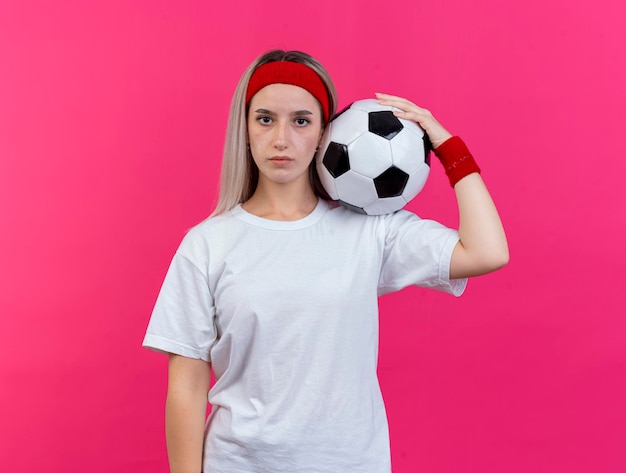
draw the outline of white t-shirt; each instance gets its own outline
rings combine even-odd
[[[211,362],[217,379],[208,396],[213,409],[208,420],[203,461],[205,473],[262,472],[283,473],[389,473],[390,462],[387,420],[376,372],[378,353],[378,296],[413,284],[461,295],[467,280],[449,280],[450,256],[459,236],[457,232],[403,210],[386,216],[364,216],[321,200],[311,214],[297,221],[272,221],[249,214],[239,206],[224,214],[206,220],[187,233],[172,261],[154,309],[144,341],[146,347]]]

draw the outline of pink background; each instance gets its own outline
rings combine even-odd
[[[14,472],[166,472],[163,421],[167,358],[140,348],[149,315],[170,259],[185,230],[207,216],[214,202],[227,111],[236,80],[252,59],[269,48],[302,49],[321,59],[335,79],[342,106],[380,91],[406,96],[431,110],[453,132],[462,135],[476,155],[501,212],[510,241],[512,261],[503,271],[473,280],[461,299],[413,288],[381,299],[381,349],[379,371],[390,420],[394,473],[509,472],[626,472],[626,320],[623,181],[626,170],[624,143],[626,92],[624,9],[622,0],[430,1],[207,2],[199,0],[1,1],[0,6],[0,240],[2,251],[0,295],[0,470]],[[454,196],[437,164],[425,189],[408,207],[420,214],[456,226]]]

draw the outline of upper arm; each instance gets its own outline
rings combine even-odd
[[[209,287],[206,273],[194,261],[178,252],[172,260],[153,310],[143,343],[145,347],[168,353],[174,353],[193,359],[204,359],[207,363],[210,359],[210,351],[217,338],[217,332],[213,297]]]
[[[196,359],[170,353],[168,367],[168,390],[170,393],[174,391],[185,393],[208,393],[210,385],[210,363],[200,359]]]
[[[439,290],[455,295],[459,295],[463,292],[466,282],[455,278],[454,282],[450,280],[451,257],[459,237],[457,231],[447,227],[438,222],[427,219],[422,219],[409,212],[401,211],[386,217],[385,222],[385,244],[382,257],[382,263],[378,289],[379,295],[389,293],[403,288],[412,285]]]

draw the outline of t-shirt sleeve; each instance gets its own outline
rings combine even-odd
[[[450,263],[453,250],[459,239],[458,232],[432,220],[422,219],[412,213],[405,211],[401,211],[384,216],[385,236],[382,266],[379,280],[378,291],[379,295],[394,292],[411,285],[435,289],[458,296],[463,293],[467,284],[467,279],[450,279]]]
[[[151,316],[145,337],[143,341],[143,346],[157,351],[176,354],[191,358],[210,361],[210,350],[217,337],[214,318],[215,312],[213,300],[205,274],[188,258],[180,253],[176,253],[170,265]]]

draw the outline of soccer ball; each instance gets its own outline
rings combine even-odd
[[[354,102],[331,120],[325,130],[319,150],[316,155],[316,167],[323,186],[330,197],[351,210],[370,215],[391,213],[401,209],[421,191],[425,184],[430,170],[430,143],[426,134],[415,122],[397,118],[393,114],[393,107],[380,105],[374,98]]]

